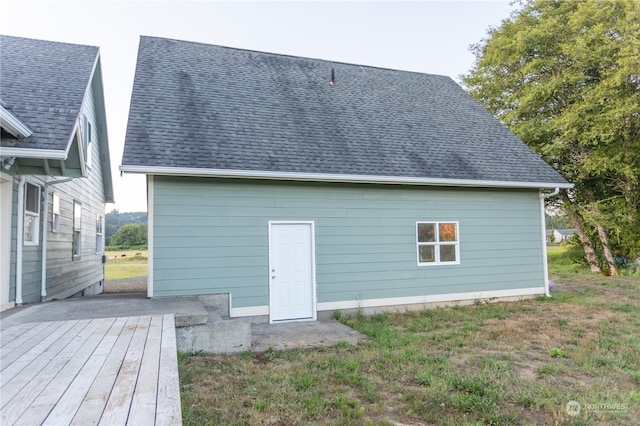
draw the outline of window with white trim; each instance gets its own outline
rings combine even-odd
[[[433,265],[460,264],[458,222],[442,222],[417,222],[416,226],[417,242],[417,257],[418,265],[422,266]]]
[[[58,194],[54,193],[52,195],[52,233],[59,233],[60,229],[60,198]]]
[[[96,254],[103,254],[104,248],[104,217],[98,213],[96,216]]]
[[[74,201],[73,220],[72,252],[74,260],[80,258],[81,254],[82,230],[82,205],[79,201]]]
[[[27,246],[39,244],[39,225],[40,203],[40,187],[31,183],[27,182],[24,191],[24,222],[23,227],[24,229],[23,244]]]

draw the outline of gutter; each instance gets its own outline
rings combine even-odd
[[[548,259],[547,256],[546,229],[545,200],[558,194],[561,188],[557,188],[551,193],[545,194],[540,190],[540,207],[542,239],[543,270],[544,280],[544,287],[546,297],[551,297],[549,285]]]
[[[151,175],[232,178],[305,181],[324,182],[388,184],[469,187],[508,188],[561,188],[566,189],[573,188],[573,184],[565,182],[526,182],[436,178],[363,175],[298,172],[283,172],[248,170],[194,168],[182,167],[166,167],[121,165],[119,171],[127,173],[137,173]]]
[[[47,228],[48,206],[48,201],[49,187],[54,185],[69,182],[75,178],[70,177],[68,178],[62,179],[45,183],[44,188],[44,193],[43,197],[44,201],[43,214],[42,213],[43,232],[41,266],[41,303],[46,300],[47,293],[46,289],[47,279],[46,280],[47,272],[47,245],[48,237],[47,239],[48,232]]]
[[[24,191],[26,180],[25,176],[21,176],[18,188],[18,198],[17,203],[18,207],[17,212],[17,236],[16,259],[16,289],[15,302],[17,306],[21,306],[23,304],[22,295],[22,271],[24,229]]]
[[[4,107],[5,106],[0,105],[0,125],[12,135],[18,138],[26,138],[32,135],[33,131],[29,128],[30,127],[9,110]]]
[[[26,158],[39,159],[62,160],[66,160],[68,156],[67,152],[58,150],[46,149],[29,148],[9,147],[2,147],[2,153],[3,157],[11,157]]]

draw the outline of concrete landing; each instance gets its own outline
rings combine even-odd
[[[325,319],[316,321],[273,324],[264,323],[251,325],[251,350],[255,352],[266,352],[270,347],[276,350],[284,350],[298,348],[308,348],[330,346],[343,341],[355,346],[359,341],[366,340],[367,336],[333,319]]]
[[[143,293],[128,294],[120,294],[87,296],[27,305],[2,312],[0,326],[2,330],[14,325],[32,322],[59,321],[81,319],[90,319],[147,315],[157,315],[171,313],[175,315],[175,327],[181,327],[207,323],[208,313],[196,296],[191,296],[149,299]]]
[[[144,294],[135,294],[129,293],[89,296],[53,301],[23,306],[2,312],[0,326],[3,331],[12,326],[27,323],[154,315],[173,314],[175,319],[175,331],[178,351],[186,352],[238,353],[250,350],[258,352],[267,351],[270,347],[276,350],[330,346],[342,341],[355,345],[366,336],[328,317],[316,321],[269,324],[267,317],[242,318],[228,318],[228,299],[217,295],[173,297],[150,299]]]

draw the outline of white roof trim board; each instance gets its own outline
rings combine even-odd
[[[355,183],[393,184],[439,186],[483,187],[494,188],[560,188],[565,189],[572,188],[574,184],[563,183],[492,181],[453,179],[413,178],[406,178],[390,176],[375,176],[328,174],[278,172],[280,173],[243,170],[232,170],[185,168],[130,166],[120,166],[121,172],[155,175],[204,177],[237,178],[279,180]]]
[[[0,126],[10,133],[14,136],[20,138],[25,138],[30,136],[34,133],[28,126],[11,112],[0,105]]]
[[[13,157],[24,158],[41,159],[62,160],[66,160],[68,156],[66,151],[43,149],[24,148],[6,147],[1,147],[2,157]]]

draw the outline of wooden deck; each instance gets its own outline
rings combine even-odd
[[[0,354],[0,425],[32,425],[36,424],[59,425],[178,425],[182,424],[180,402],[174,316],[166,315],[27,323],[12,327],[2,332]]]

